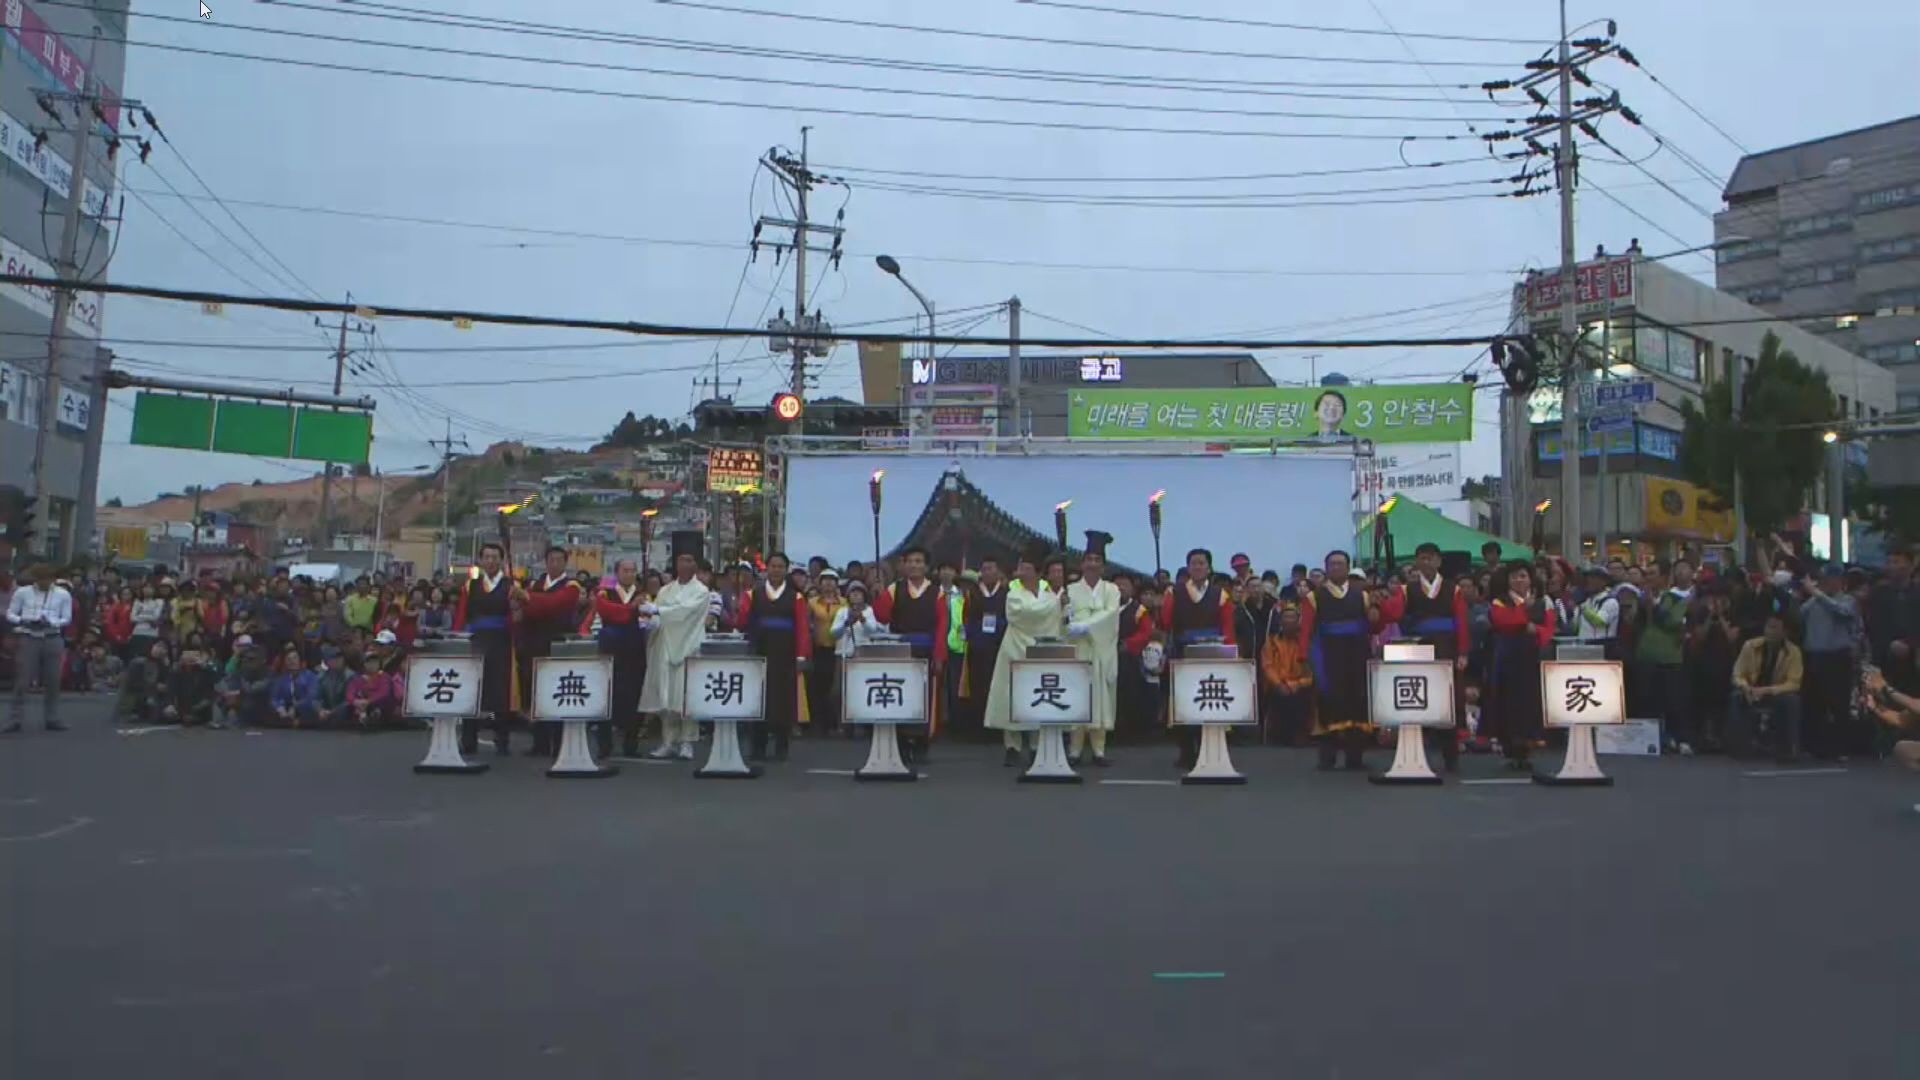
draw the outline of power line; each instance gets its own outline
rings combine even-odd
[[[1748,147],[1701,111],[1672,87],[1644,66],[1633,53],[1623,51],[1621,58],[1629,63],[1670,96],[1684,108],[1744,154],[1750,154]]]
[[[149,202],[138,189],[128,187],[121,190],[131,196],[183,242],[235,280],[251,288],[259,289],[257,283],[244,276],[213,254],[183,231]]]
[[[383,77],[617,100],[633,100],[814,115],[833,115],[859,118],[1084,132],[1088,131],[1198,137],[1370,141],[1461,141],[1469,136],[1341,132],[1290,132],[1210,128],[1174,128],[913,113],[796,104],[748,102],[607,89],[587,88],[414,71],[200,48],[191,46],[126,39],[125,45],[210,57]]]
[[[1170,184],[1236,182],[1359,175],[1421,170],[1464,165],[1486,165],[1491,159],[1483,155],[1466,158],[1440,161],[1284,172],[1201,175],[1017,175],[939,172],[916,169],[893,169],[854,165],[828,164],[817,166],[818,170],[830,174],[846,174],[852,177],[874,176],[979,182],[1084,184]]]
[[[1185,55],[1218,58],[1373,65],[1402,65],[1407,62],[1391,58],[1335,56],[1207,49],[1174,46],[1163,43],[1148,44],[1063,38],[894,23],[873,20],[738,7],[695,0],[659,0],[676,7],[736,15],[971,39],[1116,51],[1143,52],[1159,55]],[[1441,66],[1484,67],[1488,62],[1477,60],[1447,60],[1433,62]],[[383,4],[361,4],[356,0],[355,6],[388,7]]]
[[[1250,79],[1181,75],[1164,75],[1112,71],[1088,72],[998,67],[910,58],[865,56],[645,35],[543,21],[537,22],[389,4],[321,5],[277,0],[275,7],[344,16],[392,21],[407,25],[457,28],[518,36],[550,38],[814,64],[866,67],[959,76],[1204,93],[1362,100],[1425,102],[1431,98],[1357,95],[1350,91],[1365,89],[1419,89],[1425,84],[1409,82]],[[1284,88],[1313,87],[1340,93],[1297,93]],[[80,0],[43,0],[58,6],[85,6]],[[192,21],[182,17],[154,16],[140,11],[129,14],[173,21]],[[1476,84],[1459,83],[1452,89],[1473,90]]]
[[[1447,118],[1413,114],[1381,114],[1251,109],[1035,97],[1031,95],[1007,96],[916,87],[880,86],[824,82],[817,80],[652,67],[577,59],[560,60],[549,57],[338,35],[281,28],[215,23],[213,28],[332,43],[357,45],[428,54],[541,65],[561,65],[571,68],[792,88],[1021,105],[1275,119],[1317,119],[1364,122],[1445,123]],[[198,22],[193,19],[164,16],[148,16],[165,22]],[[126,40],[129,45],[169,48],[166,44]],[[1486,117],[1484,123],[1509,123],[1510,117]]]
[[[1293,269],[1207,266],[1203,267],[1138,264],[1106,264],[896,253],[903,259],[924,262],[1086,272],[1194,274],[1213,276],[1363,276],[1444,277],[1505,275],[1508,270],[1383,270]],[[497,222],[414,216],[257,200],[229,199],[234,205],[287,212],[361,219],[371,221],[627,244],[669,246],[728,251],[743,251],[741,242],[663,238],[589,231],[545,228]],[[191,200],[196,197],[149,191],[145,194]],[[850,257],[869,258],[878,253],[849,253]]]
[[[211,187],[180,148],[157,122],[151,113],[142,109],[143,117],[205,193],[227,216],[292,282],[315,298],[321,295],[294,271],[239,218]],[[236,248],[246,252],[235,243]]]
[[[770,338],[774,332],[762,327],[708,327],[459,309],[391,307],[359,301],[345,303],[289,297],[265,297],[114,282],[91,283],[18,274],[0,274],[0,284],[78,290],[89,288],[102,294],[143,296],[199,304],[214,303],[312,313],[353,314],[365,318],[389,318],[441,322],[606,331],[649,337],[709,337]],[[1491,340],[1487,335],[1469,338],[1308,341],[1133,339],[1020,338],[1019,344],[1037,347],[1076,348],[1124,346],[1143,349],[1194,349],[1205,348],[1264,349],[1402,347],[1481,344]],[[1011,338],[968,338],[944,334],[865,333],[857,336],[876,343],[920,343],[1007,347],[1015,343]]]
[[[1444,33],[1383,31],[1375,29],[1281,22],[1181,12],[1177,13],[1052,0],[1019,0],[1031,6],[1122,16],[1186,22],[1352,36],[1381,36],[1388,35],[1442,41],[1512,45],[1543,45],[1551,43],[1538,39],[1480,36]]]

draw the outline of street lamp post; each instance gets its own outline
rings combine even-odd
[[[926,358],[930,365],[935,360],[935,351],[932,339],[935,333],[935,307],[933,302],[904,277],[899,262],[892,257],[884,254],[876,257],[876,264],[881,270],[894,277],[920,302],[924,309],[928,320],[928,335],[929,339],[926,343]]]

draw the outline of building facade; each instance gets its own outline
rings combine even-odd
[[[1608,370],[1592,373],[1594,383],[1650,380],[1655,400],[1631,409],[1617,428],[1587,435],[1581,451],[1583,548],[1592,557],[1602,528],[1609,535],[1609,554],[1652,557],[1668,554],[1680,544],[1723,545],[1733,540],[1733,517],[1713,497],[1683,480],[1679,465],[1683,404],[1726,377],[1736,364],[1749,372],[1770,332],[1805,365],[1825,373],[1839,405],[1850,415],[1872,420],[1896,409],[1895,379],[1891,371],[1848,352],[1837,343],[1650,259],[1623,255],[1580,265],[1578,295],[1584,347],[1611,360]],[[1526,433],[1524,469],[1510,459],[1506,468],[1528,477],[1522,509],[1561,498],[1560,481],[1565,460],[1559,390],[1542,388],[1525,401],[1508,403],[1525,414],[1506,418]],[[1531,276],[1516,292],[1516,321],[1547,337],[1557,327],[1557,274]],[[1541,523],[1549,547],[1560,551],[1558,511],[1549,506]],[[1510,531],[1520,540],[1528,537],[1532,515],[1522,512]],[[1601,477],[1601,448],[1605,447],[1606,477]]]
[[[50,103],[59,115],[71,117],[75,106],[46,96],[94,94],[103,102],[83,140],[83,210],[74,246],[82,277],[98,280],[114,247],[114,172],[105,148],[127,123],[117,104],[122,92],[127,0],[101,0],[91,6],[37,4],[31,0],[5,0],[0,38],[0,261],[7,273],[52,278],[67,239],[62,229],[76,155],[71,125],[64,131],[42,106]],[[101,345],[103,303],[99,293],[81,292],[73,303],[68,336],[55,365],[56,393],[44,469],[51,501],[49,520],[34,522],[53,552],[66,555],[85,548],[92,535],[110,355]],[[0,462],[0,487],[32,494],[37,431],[43,420],[54,291],[36,286],[0,285]]]
[[[1783,317],[1920,305],[1920,119],[1919,115],[1743,157],[1736,167],[1724,192],[1726,208],[1714,216],[1719,288]],[[1842,347],[1897,373],[1898,410],[1920,409],[1920,315],[1863,318],[1856,323],[1806,319],[1803,325]]]

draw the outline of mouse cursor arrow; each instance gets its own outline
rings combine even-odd
[[[204,0],[200,0],[199,7],[199,16],[204,19],[211,18],[212,10]]]

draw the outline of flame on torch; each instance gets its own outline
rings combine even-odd
[[[1166,495],[1166,489],[1160,489],[1153,493],[1149,498],[1149,502],[1152,506],[1157,507]]]

